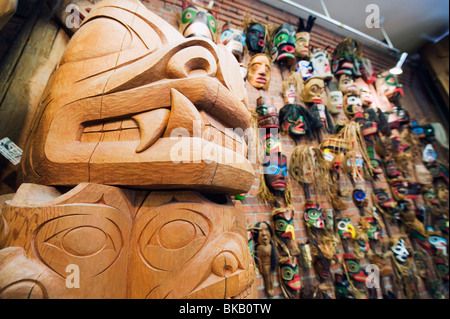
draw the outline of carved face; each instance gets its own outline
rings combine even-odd
[[[286,156],[279,153],[275,155],[272,153],[270,157],[270,160],[265,162],[264,167],[264,177],[267,184],[271,190],[276,191],[283,192],[286,190],[287,164],[287,160]]]
[[[313,77],[313,69],[312,65],[310,61],[302,60],[296,64],[296,72],[300,73],[303,79],[303,81],[305,81]]]
[[[356,206],[358,207],[362,207],[367,206],[368,202],[366,193],[363,190],[359,189],[355,189],[353,192],[353,200]]]
[[[280,111],[280,117],[281,125],[283,132],[287,132],[294,138],[302,136],[306,134],[306,130],[307,128],[305,124],[305,119],[300,109],[302,107],[299,105],[294,105],[290,104],[292,105],[287,105],[283,107]]]
[[[442,182],[438,182],[436,187],[437,191],[437,195],[440,203],[443,205],[447,206],[449,203],[449,192],[448,185]]]
[[[376,202],[382,207],[387,208],[393,208],[395,205],[395,203],[391,196],[387,193],[387,191],[383,189],[377,188],[378,189],[374,189],[374,193]]]
[[[141,199],[142,206],[129,200],[133,196],[141,196],[134,192],[129,199],[123,189],[97,184],[82,184],[61,196],[56,189],[37,185],[19,189],[17,195],[30,200],[11,203],[3,212],[11,230],[21,236],[9,240],[6,247],[23,247],[0,250],[2,270],[18,267],[19,271],[0,272],[0,279],[7,289],[1,291],[0,295],[6,298],[9,293],[16,293],[16,297],[56,298],[119,299],[178,299],[188,298],[199,299],[207,297],[220,298],[239,297],[255,278],[255,268],[247,243],[244,215],[241,207],[230,203],[218,204],[195,192],[154,192]],[[69,289],[66,285],[71,273],[67,271],[67,265],[77,265],[81,273],[79,289]],[[33,206],[33,226],[24,228],[24,224],[29,223],[30,210]],[[49,197],[35,197],[36,192]],[[233,285],[225,288],[225,283]]]
[[[304,58],[309,58],[310,56],[310,52],[309,45],[311,36],[309,32],[297,32],[295,36],[295,51],[297,55],[298,56]]]
[[[437,154],[434,148],[431,144],[427,144],[423,152],[423,161],[426,163],[432,163],[436,161],[437,159]]]
[[[329,95],[329,102],[328,109],[331,114],[338,114],[342,112],[344,104],[343,103],[343,93],[340,91],[331,91]]]
[[[262,246],[270,245],[271,243],[272,237],[272,233],[271,228],[269,224],[265,222],[262,222],[257,225],[258,229],[255,236],[255,239],[259,245],[264,245]]]
[[[344,238],[354,239],[356,236],[356,231],[349,218],[338,218],[337,220],[337,224],[338,230],[340,237],[346,239]]]
[[[286,212],[279,213],[273,216],[274,222],[274,230],[276,235],[281,239],[287,238],[288,239],[295,240],[294,217],[294,212],[292,211],[284,211]]]
[[[280,278],[282,282],[282,284],[291,294],[296,295],[301,291],[302,285],[301,279],[299,273],[297,259],[294,257],[291,258],[286,260],[287,261],[280,262],[279,267],[280,274]]]
[[[444,233],[448,234],[449,232],[449,220],[446,218],[444,218],[440,217],[442,218],[437,218],[437,222],[439,230]]]
[[[250,60],[248,68],[248,75],[247,77],[250,84],[254,87],[258,89],[262,89],[266,90],[269,88],[271,77],[271,63],[268,57],[264,54],[257,54]]]
[[[314,76],[320,77],[324,79],[330,79],[334,76],[331,72],[331,68],[330,63],[328,57],[328,53],[324,50],[316,50],[312,53],[311,58],[311,60],[310,60],[314,70]]]
[[[124,1],[117,5],[105,0],[97,5],[71,40],[60,63],[44,92],[35,132],[25,148],[22,166],[26,182],[48,185],[76,185],[85,182],[152,189],[212,189],[233,195],[247,192],[254,179],[253,169],[244,151],[243,133],[232,133],[226,143],[219,132],[225,127],[245,130],[250,122],[245,85],[239,75],[239,64],[231,54],[205,38],[186,39],[163,19],[150,12],[140,2]],[[232,169],[237,179],[215,178],[222,169],[229,171],[230,165],[219,158],[211,159],[210,152],[214,149],[222,154],[230,153],[239,158]],[[86,39],[103,45],[86,45]],[[194,172],[201,172],[201,178]]]
[[[307,224],[311,226],[319,229],[323,229],[325,226],[325,218],[326,218],[321,206],[321,205],[318,204],[308,203],[305,206],[304,219],[307,223]]]
[[[440,278],[441,278],[446,282],[450,281],[449,280],[449,266],[445,259],[441,258],[434,258],[434,261]]]
[[[302,91],[303,97],[303,101],[306,103],[310,103],[321,104],[322,102],[322,93],[323,95],[325,85],[323,79],[317,78],[310,78],[305,84],[303,92]]]
[[[409,253],[405,246],[405,242],[404,239],[399,239],[397,243],[393,246],[392,245],[391,250],[394,254],[394,256],[399,262],[404,263],[405,263],[407,258],[409,255]]]
[[[291,66],[295,61],[295,31],[294,27],[290,24],[283,24],[276,30],[273,42],[272,55],[273,60],[279,63],[287,66]]]
[[[335,274],[335,279],[336,295],[338,299],[347,299],[348,297],[348,288],[350,285],[350,284],[346,275],[344,273],[343,275],[339,274]]]
[[[406,181],[399,180],[391,182],[391,185],[394,195],[395,198],[400,201],[400,200],[404,200],[407,198],[408,194],[408,184]]]
[[[314,260],[313,264],[314,270],[316,274],[319,278],[320,279],[324,281],[331,277],[330,267],[330,263],[326,258],[319,256],[317,256]]]
[[[363,88],[359,90],[360,97],[361,99],[364,107],[371,107],[374,101],[374,99],[372,91],[368,89],[364,88]]]
[[[429,171],[433,177],[434,181],[441,180],[445,181],[448,186],[449,180],[449,174],[448,167],[442,163],[438,161],[437,162],[431,163],[427,163],[426,166]]]
[[[385,162],[386,173],[388,178],[390,179],[394,179],[399,177],[401,174],[398,167],[397,166],[396,161],[392,159]]]
[[[392,96],[392,95],[398,90],[399,84],[395,76],[387,72],[385,73],[380,74],[377,76],[376,85],[377,91],[387,96],[388,97]]]
[[[248,27],[246,35],[246,41],[247,47],[250,52],[257,53],[261,53],[265,51],[266,45],[265,39],[266,37],[266,30],[262,25],[258,23],[255,23]]]
[[[352,76],[350,75],[341,75],[339,79],[339,91],[341,91],[344,95],[348,93],[356,93],[357,89],[357,87]]]
[[[384,174],[383,167],[382,168],[382,163],[379,159],[371,158],[370,161],[371,165],[373,169],[373,173],[376,175],[380,176]]]
[[[352,279],[358,282],[365,283],[367,278],[367,274],[362,267],[361,268],[360,261],[352,254],[344,254],[344,266],[345,266],[350,277]]]
[[[424,188],[423,193],[423,195],[426,201],[431,204],[435,205],[439,204],[439,200],[437,196],[437,194],[434,188],[430,186],[431,187],[428,187]]]
[[[187,1],[183,1],[183,11],[181,15],[180,27],[180,31],[184,37],[188,38],[191,37],[205,37],[215,42],[218,25],[217,27],[217,13],[211,10],[203,8]]]
[[[358,113],[363,113],[362,101],[361,100],[356,94],[346,94],[344,97],[344,112],[348,117],[352,118]]]
[[[436,236],[430,236],[429,238],[429,242],[438,250],[445,256],[447,256],[447,244],[448,244],[446,239],[442,237]]]
[[[355,73],[353,71],[354,69],[354,63],[351,61],[347,60],[343,58],[333,58],[331,63],[332,65],[332,72],[337,76],[347,75],[351,76]]]
[[[367,230],[367,234],[369,238],[370,239],[377,240],[381,239],[381,235],[380,228],[378,222],[375,218],[371,217],[363,217],[370,225],[371,227]]]
[[[245,36],[242,30],[232,29],[229,24],[225,24],[222,30],[222,32],[218,42],[218,44],[224,45],[231,53],[235,56],[239,63],[242,62],[243,57],[244,53],[245,41]]]

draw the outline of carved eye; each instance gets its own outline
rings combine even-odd
[[[157,269],[163,270],[172,271],[184,264],[194,256],[201,248],[209,235],[210,229],[207,218],[192,210],[180,209],[173,208],[170,216],[166,214],[159,214],[148,223],[141,232],[139,243],[139,247],[141,256],[148,264]]]
[[[342,231],[346,231],[347,230],[347,226],[348,222],[345,220],[341,220],[340,222],[339,220],[337,227],[338,225],[338,229]]]
[[[352,260],[348,260],[350,261],[347,261],[347,268],[349,272],[355,273],[359,271],[360,269],[360,265],[356,262]]]
[[[119,257],[120,253],[123,248],[123,243],[122,239],[124,235],[119,227],[123,223],[102,216],[87,214],[76,214],[62,216],[48,221],[40,226],[34,239],[33,244],[36,250],[37,257],[50,268],[65,278],[66,274],[65,269],[68,264],[77,264],[83,272],[93,277],[104,271],[114,264]],[[115,209],[114,214],[119,218]]]
[[[192,22],[195,18],[198,12],[198,11],[191,9],[186,9],[186,10],[183,14],[182,19],[182,23],[185,24]]]

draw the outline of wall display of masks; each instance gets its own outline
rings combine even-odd
[[[251,96],[250,104],[257,133],[259,161],[257,171],[260,175],[257,195],[235,196],[239,200],[253,207],[256,199],[259,205],[271,208],[264,221],[249,226],[250,234],[259,241],[251,247],[264,286],[259,295],[271,298],[277,296],[292,299],[416,298],[418,294],[418,281],[413,263],[419,264],[415,251],[426,251],[426,259],[436,267],[425,270],[432,280],[427,279],[428,294],[434,298],[442,292],[442,284],[448,282],[448,230],[449,184],[448,163],[441,159],[433,125],[416,120],[409,112],[400,78],[382,70],[376,70],[365,53],[366,48],[356,39],[345,38],[333,48],[315,39],[315,32],[321,33],[314,16],[299,18],[296,24],[288,21],[275,25],[246,13],[240,25],[222,20],[220,9],[212,5],[199,6],[184,0],[180,30],[185,37],[205,37],[226,48],[240,64],[246,86]],[[307,177],[307,172],[292,164],[293,145],[316,153],[301,157],[312,161],[302,167],[321,167],[311,176],[320,181],[320,192],[316,189],[318,181],[299,181],[299,176]],[[365,283],[370,274],[364,264],[375,263],[381,270],[381,276],[390,280],[396,289],[367,289]],[[311,282],[310,272],[316,274]]]

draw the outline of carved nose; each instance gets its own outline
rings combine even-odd
[[[200,46],[192,46],[183,49],[175,54],[168,62],[166,71],[169,78],[186,78],[198,76],[215,76],[217,72],[217,63],[215,57],[207,48]]]

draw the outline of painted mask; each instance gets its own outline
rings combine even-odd
[[[341,75],[339,79],[339,91],[341,91],[344,95],[348,93],[353,93],[355,94],[357,90],[357,87],[352,76],[350,75]]]
[[[408,182],[403,180],[393,180],[395,181],[391,181],[391,186],[394,196],[395,197],[397,201],[402,201],[406,199],[408,195]]]
[[[426,163],[426,166],[429,171],[433,177],[433,180],[436,181],[441,179],[446,182],[447,186],[449,183],[449,175],[448,166],[443,163],[439,161],[435,161],[437,162],[430,163]]]
[[[363,190],[359,189],[355,189],[353,192],[353,201],[357,207],[365,207],[368,205],[368,201],[366,193]]]
[[[448,206],[449,202],[449,192],[448,185],[441,181],[439,181],[436,186],[437,195],[440,203],[445,206]]]
[[[435,256],[434,261],[435,265],[440,278],[445,282],[448,282],[449,280],[449,266],[445,259],[437,257],[437,259]]]
[[[297,27],[297,32],[295,36],[295,53],[300,59],[304,59],[309,60],[310,56],[310,51],[309,46],[311,37],[310,33],[315,23],[316,18],[310,15],[306,24],[302,18],[300,18]]]
[[[205,37],[215,42],[218,25],[217,27],[217,12],[212,9],[199,6],[194,4],[189,1],[183,1],[183,10],[181,15],[180,28],[180,32],[185,38],[196,37]]]
[[[287,289],[291,295],[297,295],[302,288],[302,284],[297,261],[297,258],[293,257],[284,261],[280,261],[279,266],[280,273],[280,277],[283,287]]]
[[[295,85],[292,84],[286,89],[285,93],[285,97],[289,104],[294,104],[296,99],[297,94]]]
[[[263,25],[262,25],[258,23],[253,23],[255,24],[250,25],[247,30],[246,37],[245,37],[248,50],[253,53],[262,53],[265,51],[266,45],[266,30]]]
[[[303,92],[302,91],[303,96],[303,100],[305,103],[309,103],[322,104],[322,93],[323,95],[325,85],[323,79],[317,78],[310,78],[305,84]]]
[[[378,126],[377,122],[368,120],[364,118],[363,120],[362,118],[362,124],[361,129],[363,136],[367,139],[365,140],[370,139],[370,136],[372,136],[378,133]]]
[[[346,94],[344,97],[344,112],[349,118],[353,118],[357,113],[362,113],[364,112],[361,99],[355,94],[349,93],[351,94]]]
[[[346,275],[344,274],[335,274],[336,299],[348,299],[349,297],[348,289],[350,286],[350,284]]]
[[[355,66],[354,62],[343,58],[332,58],[331,65],[333,74],[337,77],[345,75],[350,76],[351,76],[355,73],[353,71]]]
[[[330,263],[325,257],[321,256],[318,256],[314,259],[313,263],[314,271],[321,281],[325,281],[329,278],[331,277],[330,267]]]
[[[290,24],[283,24],[276,30],[273,43],[272,54],[273,61],[275,61],[286,66],[291,66],[295,61],[295,31],[294,27]]]
[[[234,195],[250,190],[241,182],[254,180],[254,172],[241,147],[234,148],[233,143],[242,143],[242,136],[233,135],[231,144],[220,138],[213,139],[197,136],[194,132],[227,127],[245,131],[249,127],[251,118],[247,103],[247,91],[239,73],[239,64],[229,52],[206,38],[185,38],[165,20],[150,11],[138,1],[99,1],[70,42],[45,91],[47,104],[38,111],[35,132],[26,145],[21,164],[26,181],[43,185],[77,185],[84,182],[149,189],[216,189]],[[215,173],[230,166],[191,145],[197,139],[200,145],[209,145],[221,152],[230,152],[242,162],[236,169],[242,178],[227,182]],[[193,163],[193,156],[203,163],[208,158],[217,169],[211,170]],[[86,46],[86,39],[103,45]],[[120,134],[125,127],[128,134]],[[167,171],[174,172],[169,179]],[[215,119],[212,125],[209,119]]]
[[[262,53],[257,55],[253,56],[249,63],[248,68],[248,73],[247,78],[249,82],[254,88],[268,90],[270,84],[271,76],[271,63],[268,56]]]
[[[285,211],[277,214],[273,216],[274,222],[274,227],[275,233],[280,239],[284,239],[284,238],[288,239],[295,240],[294,217],[294,212],[291,210],[287,211]]]
[[[343,102],[343,93],[340,91],[330,91],[328,99],[329,103],[328,108],[329,112],[334,115],[341,113],[343,110],[344,103]]]
[[[385,163],[386,174],[389,179],[394,179],[400,177],[401,174],[394,159],[391,160],[387,160]]]
[[[323,229],[325,226],[325,218],[326,218],[321,205],[312,203],[307,203],[305,206],[304,219],[308,225],[314,227],[314,228]]]
[[[372,105],[374,101],[374,97],[372,91],[368,89],[365,88],[361,88],[359,92],[361,100],[362,100],[363,106],[367,108],[372,106]]]
[[[382,207],[385,208],[391,208],[395,207],[396,204],[395,203],[391,196],[388,194],[386,190],[378,188],[376,188],[375,190],[374,188],[374,193],[376,202]]]
[[[244,52],[245,42],[245,36],[242,30],[232,29],[229,23],[228,23],[223,26],[221,35],[219,39],[218,44],[224,45],[228,50],[230,52],[235,56],[239,63],[242,62]]]
[[[437,222],[438,227],[440,231],[446,234],[449,234],[449,220],[447,218],[439,217],[441,218],[437,218],[436,222]]]
[[[423,162],[428,163],[432,163],[436,161],[437,159],[437,154],[432,144],[427,144],[423,152]]]
[[[314,76],[313,69],[312,65],[310,61],[302,60],[296,64],[296,72],[300,73],[303,79],[303,81],[305,81],[313,77]]]
[[[419,197],[420,193],[421,186],[420,184],[408,181],[408,192],[406,196],[409,199],[416,199]]]
[[[280,128],[277,110],[274,106],[270,106],[265,104],[265,99],[261,96],[257,101],[257,106],[256,111],[258,115],[258,125],[261,130],[260,136],[267,137],[267,130],[263,129],[270,129],[274,136],[278,134],[278,129]]]
[[[361,283],[366,283],[367,275],[367,274],[361,266],[360,261],[352,254],[344,254],[344,265],[351,279]]]
[[[394,254],[394,256],[399,262],[404,263],[405,263],[407,258],[409,255],[409,253],[405,246],[405,242],[404,239],[399,239],[397,243],[393,246],[392,245],[391,250]]]
[[[436,236],[430,236],[429,238],[429,242],[438,250],[444,255],[442,256],[447,256],[447,244],[448,244],[446,239],[442,237]]]
[[[418,122],[417,121],[413,121],[411,125],[413,133],[422,140],[423,140],[428,143],[431,143],[436,142],[435,130],[433,126],[431,125],[425,125],[419,126]]]
[[[309,46],[311,36],[309,32],[298,32],[295,37],[296,41],[295,49],[296,51],[297,56],[300,56],[306,59],[309,59],[310,55],[310,51]]]
[[[277,157],[271,154],[269,161],[264,164],[264,177],[267,184],[271,190],[275,191],[284,192],[286,189],[287,183],[286,185],[287,169],[287,159],[285,155],[278,153]]]
[[[395,75],[393,75],[388,72],[387,72],[382,73],[377,75],[377,79],[375,83],[377,91],[378,92],[388,97],[390,97],[394,95],[394,93],[399,91],[400,90],[400,86]]]
[[[283,132],[287,132],[294,138],[306,135],[307,134],[306,130],[309,128],[305,124],[305,110],[302,110],[302,106],[295,104],[288,104],[283,107],[280,111],[280,115],[279,115],[281,127]]]
[[[337,221],[337,226],[340,237],[344,239],[354,239],[356,236],[356,231],[349,218],[338,218]]]
[[[375,158],[371,158],[370,160],[371,166],[372,166],[374,175],[378,176],[382,176],[384,173],[381,160]]]
[[[363,218],[369,223],[371,227],[367,230],[367,234],[370,240],[371,239],[376,240],[380,240],[381,238],[381,233],[379,224],[377,220],[378,219],[376,219],[372,217],[361,217]]]
[[[313,75],[324,79],[325,80],[329,80],[333,78],[333,74],[332,74],[329,60],[327,51],[318,49],[313,52],[311,56],[311,60],[310,60],[314,71]]]
[[[427,186],[423,188],[423,195],[425,199],[427,202],[428,203],[435,205],[437,205],[439,204],[439,200],[437,194],[435,190],[432,186]]]

